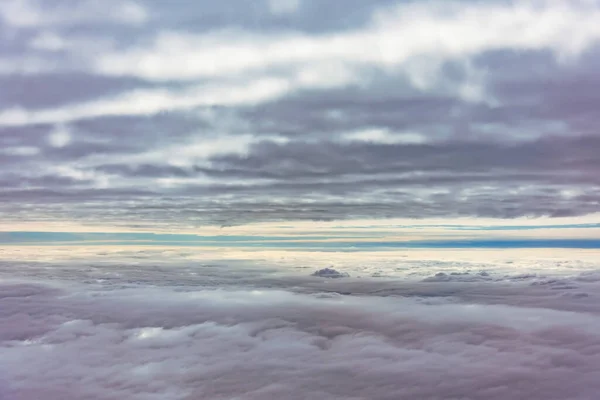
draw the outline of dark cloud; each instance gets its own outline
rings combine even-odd
[[[42,187],[67,188],[87,183],[88,184],[92,182],[89,180],[84,180],[84,181],[64,176],[45,175],[30,177],[26,177],[14,174],[12,175],[5,174],[0,180],[0,185],[4,190],[9,191],[17,188],[38,187],[36,188]]]
[[[192,135],[200,135],[204,132],[208,132],[215,127],[203,118],[200,112],[196,113],[190,112],[170,112],[144,116],[109,116],[78,121],[73,124],[74,130],[92,138],[99,138],[108,141],[119,141],[136,144],[142,147],[160,147]]]
[[[86,101],[95,100],[102,97],[115,95],[127,91],[152,86],[139,80],[128,78],[110,78],[79,72],[57,72],[57,73],[38,75],[21,75],[15,74],[8,76],[0,76],[0,85],[3,89],[0,95],[0,107],[20,107],[33,110],[38,109],[53,108]]]
[[[241,111],[246,118],[257,124],[259,128],[275,127],[276,132],[289,136],[297,137],[310,136],[329,137],[337,133],[376,127],[397,130],[421,129],[446,123],[451,130],[453,123],[452,112],[458,108],[464,113],[473,108],[481,108],[482,106],[470,106],[457,99],[446,96],[426,96],[416,93],[399,93],[404,91],[388,81],[387,91],[358,89],[333,90],[325,93],[304,93],[290,98]]]
[[[85,2],[77,3],[75,19],[63,12],[71,3],[60,0],[42,2],[28,1],[28,9],[2,14],[8,35],[1,51],[8,56],[0,66],[0,176],[1,215],[28,220],[69,219],[123,222],[133,226],[150,221],[202,225],[294,219],[326,220],[359,218],[472,216],[501,217],[582,215],[599,211],[600,164],[597,109],[600,59],[596,37],[582,29],[582,54],[571,56],[572,45],[551,40],[529,43],[527,38],[500,45],[492,40],[471,54],[460,46],[448,55],[443,48],[429,55],[406,46],[408,61],[377,64],[365,52],[365,60],[355,64],[349,43],[365,32],[376,32],[384,46],[385,31],[373,15],[393,15],[395,4],[411,4],[428,19],[440,17],[434,6],[407,2],[351,2],[343,8],[329,2],[301,0],[286,13],[271,13],[268,1],[253,3],[231,1],[182,7],[149,0],[130,7],[121,2],[101,10]],[[229,49],[238,45],[237,32],[247,32],[239,41],[239,69],[214,51],[201,66],[194,58],[197,43],[223,40]],[[264,78],[283,80],[277,95],[256,96],[241,90]],[[277,58],[280,37],[294,38],[304,59],[286,61]],[[335,36],[340,39],[339,55],[325,55],[318,42]],[[213,64],[224,68],[196,75],[188,70]],[[494,14],[513,3],[500,2],[485,15],[495,24]],[[448,23],[454,23],[469,13],[448,13]],[[481,7],[481,3],[459,2],[457,7]],[[383,46],[381,57],[394,56],[394,50]],[[173,67],[165,60],[189,60]],[[116,69],[100,67],[108,60]],[[349,67],[338,71],[336,62]],[[369,31],[375,25],[384,31]]]
[[[515,143],[506,143],[491,141],[466,142],[456,141],[422,144],[381,144],[364,142],[345,144],[330,142],[309,143],[292,141],[286,144],[263,142],[254,146],[248,155],[227,155],[213,158],[213,166],[225,168],[232,166],[234,172],[243,171],[264,172],[268,178],[302,177],[305,170],[308,177],[314,176],[370,174],[374,176],[385,173],[436,172],[443,174],[450,181],[460,179],[459,173],[493,173],[483,177],[490,181],[502,177],[502,171],[515,174],[521,171],[528,179],[537,173],[541,180],[555,179],[558,184],[562,173],[570,179],[597,179],[583,173],[598,170],[600,161],[595,155],[595,150],[600,144],[600,137],[589,137],[549,137],[534,141]],[[425,184],[429,177],[422,178]],[[419,178],[408,180],[418,182]],[[544,178],[552,170],[552,175]]]
[[[594,188],[600,184],[597,172],[600,168],[595,149],[600,146],[600,137],[553,137],[524,142],[438,142],[427,144],[392,144],[323,142],[311,143],[294,141],[284,144],[264,142],[250,147],[248,154],[214,156],[209,167],[192,166],[184,167],[163,164],[107,163],[81,170],[91,174],[89,178],[49,177],[45,176],[22,178],[15,174],[5,178],[6,189],[2,194],[3,199],[36,203],[70,204],[59,214],[73,217],[103,213],[103,217],[121,215],[130,219],[174,221],[180,218],[197,223],[235,224],[247,222],[294,219],[313,220],[408,217],[413,218],[471,216],[509,218],[528,216],[567,216],[582,215],[598,211],[600,196]],[[93,188],[93,176],[104,175],[127,184],[129,189]],[[186,178],[186,184],[167,187],[152,184],[160,178]],[[107,214],[103,207],[86,207],[85,202],[103,201],[113,211]],[[207,176],[223,183],[199,184],[193,181]],[[62,148],[44,155],[51,158],[67,152]],[[241,180],[257,181],[251,185],[232,182]],[[153,197],[153,205],[146,203]]]

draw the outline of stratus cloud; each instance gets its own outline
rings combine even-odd
[[[30,45],[33,49],[40,50],[57,51],[65,49],[67,45],[66,41],[60,36],[55,33],[51,32],[45,32],[38,35],[31,40]]]
[[[425,136],[415,132],[399,132],[395,133],[384,129],[372,129],[368,130],[363,130],[347,133],[342,135],[342,139],[351,142],[357,141],[358,142],[366,142],[386,144],[420,144],[426,142],[427,140]]]
[[[405,75],[418,90],[431,91],[440,85],[466,101],[497,101],[484,90],[486,76],[469,62],[469,58],[483,52],[501,49],[548,50],[561,60],[575,57],[600,39],[600,27],[596,22],[600,17],[600,9],[584,1],[570,2],[539,1],[535,2],[518,2],[505,5],[492,4],[436,3],[405,5],[375,15],[371,24],[365,28],[347,32],[315,36],[292,34],[270,36],[238,31],[223,31],[202,35],[160,31],[152,46],[114,51],[109,48],[91,53],[85,50],[84,40],[69,47],[72,53],[88,60],[96,73],[112,76],[128,76],[158,81],[179,80],[220,79],[212,86],[175,91],[166,88],[135,92],[66,109],[50,109],[33,112],[20,109],[6,109],[0,112],[0,125],[14,125],[61,122],[109,115],[143,115],[207,105],[239,105],[266,102],[303,89],[325,89],[365,83],[370,78],[363,72],[365,67],[374,67],[387,73]],[[466,77],[462,80],[449,80],[440,74],[441,68],[449,59],[459,63]],[[19,61],[19,65],[32,72],[43,70],[45,63],[33,58]],[[38,39],[38,45],[55,48],[63,45],[50,37]],[[17,71],[16,66],[9,63],[4,67],[8,71]]]
[[[297,12],[278,16],[269,14],[268,1],[242,9],[206,3],[182,10],[152,0],[144,3],[149,25],[115,22],[108,9],[77,21],[67,15],[66,1],[28,1],[19,3],[33,5],[42,20],[25,23],[3,21],[6,56],[0,60],[0,145],[0,206],[4,222],[78,220],[82,223],[182,227],[219,226],[261,221],[389,218],[569,216],[597,212],[600,198],[597,149],[598,61],[597,31],[598,1],[412,2],[372,11],[390,1],[370,2],[360,14],[352,7],[340,8],[331,16],[335,3],[303,2]],[[73,9],[114,4],[83,1],[74,3]],[[18,3],[0,0],[0,8]],[[206,18],[209,24],[189,24]]]
[[[48,137],[48,141],[51,146],[61,148],[67,146],[71,142],[72,138],[70,133],[67,127],[63,126],[58,126],[50,133]]]
[[[92,267],[73,264],[52,267],[71,282],[26,281],[0,283],[0,384],[0,395],[20,400],[47,399],[73,400],[82,398],[150,400],[160,398],[177,400],[237,398],[249,400],[314,398],[379,400],[453,397],[471,400],[501,400],[523,396],[533,400],[593,399],[600,387],[597,377],[600,372],[600,319],[596,304],[588,298],[568,296],[561,299],[562,306],[572,306],[572,312],[553,309],[553,295],[566,290],[514,284],[509,289],[500,284],[475,282],[412,283],[397,292],[391,282],[353,280],[321,285],[318,278],[292,279],[289,283],[302,294],[263,288],[278,283],[267,278],[264,282],[248,271],[238,272],[231,280],[231,270],[221,267],[211,280],[202,280],[204,289],[190,285],[187,278],[207,268],[172,267],[145,269],[136,264],[126,268]],[[587,273],[574,283],[597,291],[598,276]],[[235,285],[229,289],[214,290],[211,281]],[[516,304],[536,304],[537,308],[503,305],[504,300]],[[489,298],[492,292],[496,305],[477,304]],[[339,295],[336,290],[346,293],[363,292],[363,296]],[[37,268],[32,262],[22,268]],[[366,293],[388,295],[380,298]],[[236,286],[242,282],[252,287]]]
[[[133,25],[138,25],[148,21],[148,12],[136,1],[88,0],[64,3],[58,2],[50,3],[39,0],[4,0],[0,5],[0,18],[9,26],[15,28],[25,28],[54,26],[77,25],[88,23],[113,23]]]
[[[423,59],[419,64],[434,70],[445,60],[464,58],[483,52],[500,49],[550,50],[560,57],[575,56],[600,39],[600,28],[596,22],[600,16],[600,10],[588,1],[561,2],[549,0],[539,1],[511,2],[507,4],[432,2],[404,5],[377,13],[369,27],[348,32],[316,36],[289,35],[276,37],[228,31],[201,36],[174,32],[160,34],[151,47],[99,55],[96,64],[97,71],[106,74],[138,76],[158,80],[182,80],[206,77],[221,77],[281,67],[291,67],[342,62],[360,66],[369,65],[379,66],[391,72],[403,71],[408,63]],[[415,68],[411,75],[420,85],[429,80],[421,77],[422,68]]]
[[[276,15],[280,15],[291,14],[295,12],[300,8],[301,4],[301,0],[268,0],[269,10],[272,14]]]
[[[358,80],[358,76],[342,67],[336,66],[321,66],[321,69],[309,68],[300,71],[294,76],[264,76],[235,82],[209,83],[180,90],[163,88],[155,89],[141,89],[108,98],[72,106],[66,106],[62,108],[31,111],[20,107],[13,107],[0,112],[0,126],[18,126],[51,123],[62,123],[85,119],[116,116],[141,116],[190,110],[196,107],[225,106],[244,106],[253,105],[273,100],[295,91],[303,89],[325,89],[334,87],[342,81]]]
[[[62,108],[32,111],[21,108],[13,108],[0,112],[0,125],[9,126],[17,126],[48,123],[60,123],[83,119],[111,116],[144,115],[170,112],[189,109],[201,106],[226,105],[238,105],[251,104],[272,99],[286,93],[290,85],[286,80],[266,78],[253,81],[246,85],[219,85],[209,84],[181,90],[157,89],[137,90],[113,97]]]
[[[286,143],[285,138],[271,137],[259,137],[249,134],[228,135],[224,132],[217,135],[202,135],[186,141],[165,146],[161,148],[133,155],[128,160],[128,165],[153,165],[164,164],[175,167],[188,168],[191,176],[187,183],[199,182],[199,176],[193,173],[195,167],[202,165],[209,165],[210,158],[228,154],[236,154],[242,157],[248,154],[252,145],[261,142]],[[109,159],[119,163],[120,157],[95,157],[90,160],[89,166],[103,166]],[[207,176],[203,181],[208,182],[216,182]],[[239,180],[249,182],[248,178]]]

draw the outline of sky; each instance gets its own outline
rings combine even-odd
[[[600,0],[0,0],[0,400],[416,400],[597,400],[600,389],[600,90]]]
[[[422,225],[551,225],[596,224],[600,222],[599,94],[600,76],[600,4],[597,0],[467,1],[356,1],[288,0],[196,2],[147,0],[3,0],[0,5],[0,214],[1,231],[190,233],[204,235],[271,234],[287,224],[303,235],[337,226]],[[597,238],[596,231],[585,229],[575,235]]]

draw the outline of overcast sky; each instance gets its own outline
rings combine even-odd
[[[2,0],[0,6],[0,217],[5,231],[18,223],[30,223],[41,228],[74,225],[127,229],[166,227],[174,229],[299,221],[325,221],[422,218],[426,219],[554,217],[586,217],[600,210],[600,23],[599,0],[513,1],[269,0],[244,1]]]

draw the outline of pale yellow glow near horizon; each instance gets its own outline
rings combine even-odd
[[[498,238],[535,238],[539,239],[554,238],[600,238],[600,228],[544,228],[529,230],[461,230],[451,229],[439,225],[453,225],[478,227],[563,225],[600,223],[600,212],[586,216],[550,218],[549,217],[504,219],[480,218],[398,219],[375,220],[371,219],[324,221],[298,221],[264,222],[229,227],[209,226],[199,227],[169,226],[158,223],[151,223],[133,228],[121,225],[84,224],[75,222],[12,222],[0,224],[0,232],[62,232],[85,233],[146,233],[169,234],[190,234],[202,236],[236,235],[259,236],[292,236],[302,240],[302,236],[310,235],[333,236],[332,240],[350,240],[354,241],[385,240],[403,241],[414,240],[437,240],[481,238],[483,236]]]
[[[378,251],[362,251],[354,252],[301,249],[229,248],[219,247],[188,247],[184,248],[169,246],[101,246],[70,245],[68,246],[30,246],[26,247],[8,246],[0,248],[0,260],[17,261],[81,261],[106,260],[109,255],[110,259],[137,262],[141,253],[149,257],[162,257],[174,261],[221,262],[250,262],[255,265],[304,265],[308,267],[355,265],[377,261],[399,263],[413,260],[439,260],[461,262],[504,263],[518,259],[518,264],[510,264],[511,269],[530,268],[530,262],[568,260],[588,263],[595,269],[600,251],[596,249],[562,249],[558,248],[536,249],[454,249],[447,248],[431,249],[408,248]],[[552,268],[563,268],[552,263]]]

